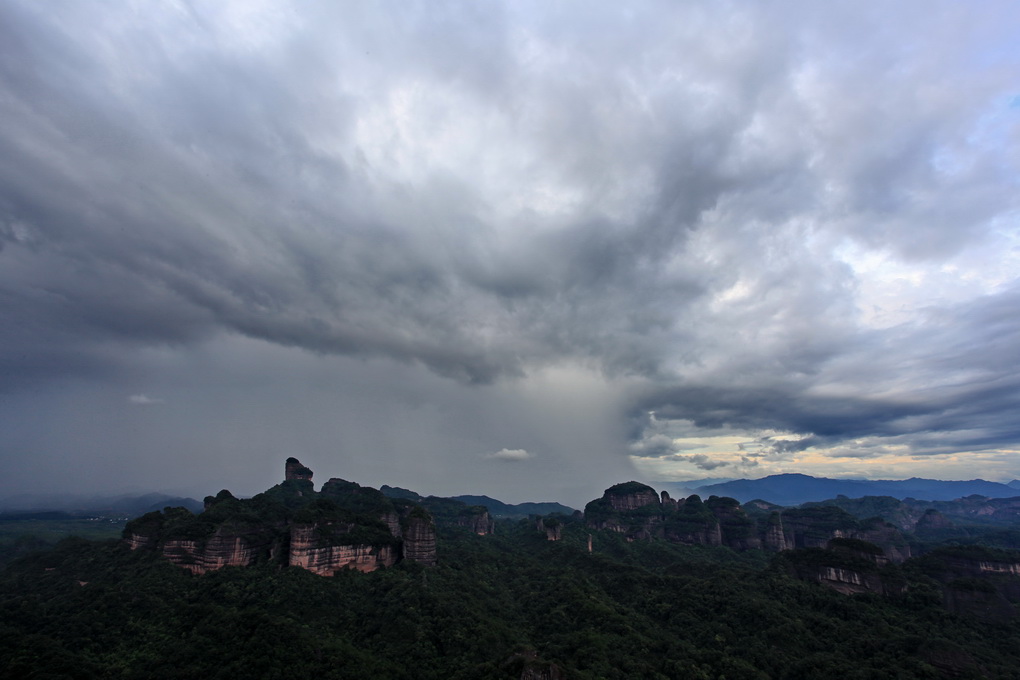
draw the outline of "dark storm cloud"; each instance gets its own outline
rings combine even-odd
[[[630,423],[631,453],[640,458],[680,457],[703,470],[719,463],[674,441],[668,422],[692,422],[702,433],[784,431],[799,438],[762,441],[761,449],[777,456],[876,437],[900,442],[922,455],[964,447],[1014,446],[1020,435],[1008,417],[1017,400],[1016,195],[1015,23],[1017,9],[1007,2],[976,10],[949,3],[781,3],[723,6],[424,3],[367,6],[277,2],[156,5],[142,10],[119,4],[9,2],[0,7],[0,259],[0,389],[10,394],[63,377],[125,386],[121,400],[152,388],[129,384],[160,351],[184,358],[240,336],[325,357],[381,358],[413,371],[420,366],[459,385],[508,386],[566,366],[600,374]],[[543,450],[543,444],[478,439],[474,452]],[[649,410],[665,425],[649,426]]]
[[[802,434],[802,439],[764,442],[770,452],[779,453],[826,447],[862,437],[884,437],[910,445],[917,454],[933,454],[1007,446],[1020,439],[1015,413],[1020,404],[1020,378],[1014,370],[1020,357],[1020,297],[1016,288],[933,311],[927,322],[863,334],[848,354],[817,365],[815,374],[804,377],[790,371],[764,373],[749,381],[745,377],[713,374],[714,384],[677,385],[651,392],[634,408],[632,437],[639,439],[658,429],[650,426],[648,412],[654,412],[656,420],[685,419],[702,428],[730,427],[751,431],[772,429]],[[818,385],[840,385],[840,394],[819,394]],[[868,457],[867,448],[858,444],[855,456]],[[879,447],[871,447],[874,456],[882,452]]]

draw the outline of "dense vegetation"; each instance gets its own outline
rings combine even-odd
[[[62,539],[72,536],[76,536],[96,540],[115,538],[120,536],[126,523],[123,519],[92,517],[80,517],[61,512],[37,512],[0,515],[0,569],[15,558],[40,550],[52,548]]]
[[[20,559],[0,575],[0,673],[7,678],[130,678],[519,678],[524,668],[558,667],[565,678],[980,678],[1016,678],[1020,662],[1020,623],[1013,617],[992,622],[946,612],[936,575],[965,547],[950,548],[900,571],[911,587],[901,596],[849,596],[794,578],[797,560],[812,560],[815,553],[768,554],[649,541],[627,542],[620,534],[587,531],[576,518],[560,517],[563,540],[550,543],[531,521],[501,522],[492,536],[480,536],[454,528],[440,529],[440,566],[428,568],[408,563],[370,573],[342,572],[332,579],[270,563],[195,576],[148,551],[129,552],[122,543],[67,539],[52,550]],[[973,597],[962,577],[954,587]],[[594,553],[587,553],[588,533],[593,535]],[[990,551],[988,557],[1009,558],[1010,554]]]

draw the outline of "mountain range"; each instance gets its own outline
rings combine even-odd
[[[509,504],[484,495],[461,495],[448,498],[465,504],[469,506],[484,506],[493,518],[502,519],[515,519],[524,518],[534,515],[545,515],[558,513],[568,515],[574,512],[574,508],[555,502],[529,502],[517,504]],[[380,489],[383,494],[391,498],[401,498],[418,502],[426,502],[427,498],[411,490],[383,485]]]
[[[920,500],[951,500],[976,494],[990,498],[1008,498],[1020,495],[1020,480],[1014,480],[1006,484],[977,479],[964,481],[948,481],[918,478],[902,480],[859,480],[820,478],[802,474],[780,474],[757,479],[743,479],[718,482],[714,480],[702,480],[687,482],[657,482],[658,486],[706,496],[716,495],[734,498],[742,503],[754,500],[762,500],[782,506],[792,506],[844,496],[852,498],[867,496],[890,496],[901,500],[909,498]]]
[[[614,484],[576,513],[557,503],[508,505],[485,496],[435,497],[396,487],[377,489],[335,477],[316,488],[311,469],[288,457],[281,482],[250,498],[236,498],[227,489],[203,499],[201,512],[169,506],[127,522],[119,540],[66,539],[40,552],[20,555],[0,571],[0,677],[239,678],[257,669],[272,677],[486,680],[583,680],[690,677],[767,678],[862,677],[1015,679],[1020,657],[1020,497],[992,499],[976,495],[952,501],[898,500],[887,494],[790,507],[711,494],[674,498],[636,480]],[[555,514],[495,521],[489,512],[519,513],[547,505]],[[777,481],[817,485],[839,481],[781,475]],[[702,490],[751,479],[702,484]],[[914,490],[932,480],[903,480]]]

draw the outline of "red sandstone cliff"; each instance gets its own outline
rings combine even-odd
[[[299,460],[293,457],[289,457],[285,463],[285,481],[312,481],[313,474],[312,470],[301,464]]]
[[[343,569],[370,571],[395,564],[402,557],[425,564],[436,564],[436,538],[434,522],[428,512],[412,502],[401,502],[399,507],[377,490],[334,477],[317,494],[312,485],[312,471],[293,458],[286,461],[284,482],[250,499],[239,500],[225,490],[205,499],[205,510],[198,516],[181,507],[147,514],[127,524],[123,538],[131,549],[156,549],[170,561],[198,575],[227,566],[246,566],[266,561],[303,568],[325,576]],[[491,520],[483,509],[477,529],[491,528]]]
[[[356,529],[355,525],[336,525],[322,526],[314,524],[298,524],[290,526],[290,543],[288,565],[303,568],[323,576],[331,576],[337,571],[344,569],[354,569],[364,572],[370,572],[383,567],[391,566],[397,562],[398,556],[396,546],[391,544],[375,545],[348,543],[336,540],[332,537],[338,532],[341,536]]]
[[[433,565],[437,564],[436,536],[435,525],[430,516],[418,507],[406,517],[406,525],[403,530],[404,535],[403,552],[403,558],[426,565]]]

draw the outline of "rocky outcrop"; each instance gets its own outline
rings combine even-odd
[[[146,535],[142,533],[127,532],[124,537],[125,542],[131,550],[153,547],[157,541],[157,536]]]
[[[380,520],[386,524],[392,536],[396,538],[402,538],[403,534],[401,526],[400,517],[399,513],[395,510],[388,510],[380,514]]]
[[[898,528],[878,518],[860,520],[837,506],[822,504],[787,509],[761,501],[752,501],[743,507],[733,498],[711,496],[705,500],[696,494],[674,501],[666,491],[659,494],[645,484],[628,482],[608,488],[602,497],[586,504],[584,516],[587,527],[621,533],[629,540],[663,539],[677,543],[729,547],[738,551],[762,549],[775,552],[799,548],[826,548],[831,540],[843,538],[867,541],[881,547],[891,562],[900,563],[912,557],[909,541]]]
[[[667,491],[663,490],[660,495],[660,503],[665,513],[675,512],[678,506],[678,501],[672,499]]]
[[[271,541],[252,540],[236,533],[227,527],[220,527],[213,536],[205,540],[185,539],[169,539],[163,543],[161,549],[164,556],[170,561],[196,574],[201,574],[228,566],[250,566],[268,557]]]
[[[637,482],[629,482],[608,488],[602,497],[587,504],[583,515],[588,528],[607,530],[624,534],[628,540],[643,540],[661,538],[671,542],[717,546],[723,545],[739,550],[759,549],[762,545],[762,538],[757,525],[734,499],[714,496],[705,501],[695,494],[685,499],[673,500],[666,491],[659,495],[650,487]]]
[[[762,541],[762,547],[766,550],[774,552],[781,552],[788,548],[783,527],[781,516],[779,512],[772,511],[765,522],[765,529]]]
[[[651,505],[657,505],[661,502],[659,496],[651,487],[637,482],[633,481],[616,485],[606,490],[604,496],[613,510],[624,512],[632,511]]]
[[[912,556],[908,540],[897,527],[878,518],[859,520],[837,506],[825,505],[813,505],[806,507],[786,509],[780,514],[787,548],[825,548],[834,539],[855,539],[878,545],[892,562],[901,563]]]
[[[630,538],[646,538],[656,534],[662,523],[662,515],[659,495],[649,486],[632,481],[608,487],[602,497],[587,504],[584,515],[587,526],[626,534]]]
[[[226,522],[216,526],[207,522],[201,522],[185,508],[166,508],[165,513],[153,512],[129,523],[124,534],[125,543],[132,549],[157,549],[170,561],[198,575],[227,566],[246,566],[270,560],[279,552],[280,544],[279,536],[271,526],[252,525],[242,522]]]
[[[404,540],[403,547],[403,557],[408,560],[427,565],[433,565],[437,564],[436,535],[435,525],[430,516],[419,508],[410,512],[406,518],[403,527]]]
[[[885,556],[893,563],[902,563],[912,556],[912,551],[908,540],[894,525],[876,519],[869,522],[862,522],[861,527],[850,533],[850,537],[876,545],[881,548]]]
[[[817,506],[815,507],[793,508],[782,511],[782,520],[784,528],[786,543],[789,548],[825,548],[832,538],[849,538],[858,525],[857,520],[850,514],[835,506]]]
[[[459,512],[455,522],[457,526],[465,528],[478,535],[488,535],[493,533],[495,523],[488,511],[484,506],[470,506]]]
[[[290,532],[290,544],[288,564],[308,570],[323,576],[331,576],[336,572],[343,569],[353,569],[364,572],[370,572],[383,567],[393,566],[398,560],[397,548],[392,544],[372,545],[368,544],[346,543],[332,538],[338,534],[348,534],[358,528],[354,525],[322,525],[292,525]]]
[[[286,460],[285,467],[285,481],[312,481],[313,474],[312,470],[302,465],[298,459],[291,457]]]
[[[911,565],[939,583],[943,591],[943,603],[949,611],[993,621],[1003,621],[1020,617],[1020,553],[989,548],[978,545],[959,545],[939,548],[911,561]]]
[[[803,580],[813,581],[847,595],[867,593],[889,595],[903,593],[906,588],[906,582],[898,568],[892,565],[879,547],[856,539],[833,539],[828,548],[806,548],[784,552],[784,559],[793,575]]]
[[[761,549],[762,543],[756,523],[750,519],[740,506],[739,502],[732,498],[711,496],[704,504],[711,511],[716,520],[718,529],[718,544],[723,545],[739,550]]]
[[[836,567],[817,567],[813,577],[820,583],[846,595],[865,593],[883,594],[884,590],[882,582],[878,575],[873,573],[863,573],[858,571]]]
[[[540,532],[545,534],[548,541],[557,541],[562,539],[562,522],[555,517],[540,517],[536,519],[536,529]]]
[[[285,481],[250,499],[238,499],[225,490],[205,499],[204,511],[197,516],[184,508],[165,508],[163,512],[151,512],[127,524],[123,539],[132,550],[152,549],[161,552],[168,560],[198,575],[228,566],[246,566],[266,562],[306,569],[324,576],[346,569],[369,571],[393,565],[403,558],[426,564],[436,564],[436,529],[428,511],[411,501],[392,501],[377,490],[333,477],[318,493],[313,490],[311,471],[292,457],[285,465]],[[492,527],[483,507],[480,528]]]
[[[865,540],[841,538],[836,538],[829,541],[827,549],[839,555],[859,561],[873,564],[880,567],[890,564],[890,560],[881,547]]]
[[[677,543],[717,546],[723,545],[723,534],[719,520],[708,506],[696,494],[686,498],[683,504],[679,505],[676,513],[665,515],[662,527],[663,535],[666,540]]]

